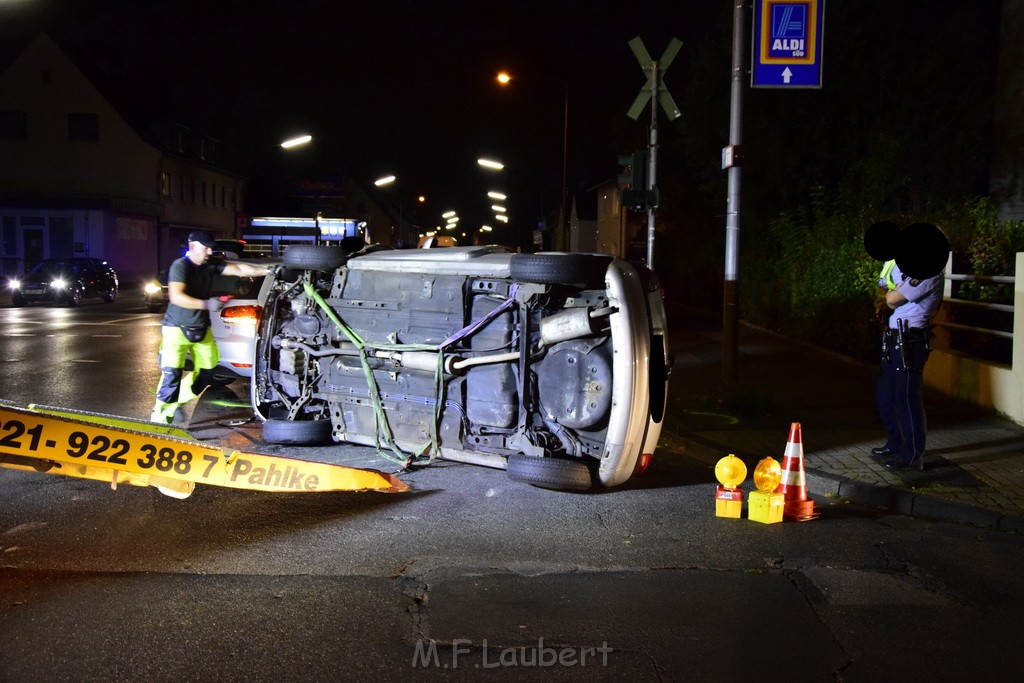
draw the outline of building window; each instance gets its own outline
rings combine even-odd
[[[163,171],[160,176],[161,194],[165,197],[171,197],[171,178],[169,174]]]
[[[183,176],[178,175],[179,193],[179,200],[184,202],[185,198],[185,184]]]
[[[27,139],[28,135],[27,120],[27,112],[21,111],[0,111],[0,139]]]
[[[92,113],[68,113],[68,127],[69,139],[75,141],[95,141],[99,139],[99,135],[98,114]]]
[[[4,216],[2,221],[3,229],[3,245],[2,254],[9,256],[13,256],[17,254],[16,233],[16,226],[15,217],[11,216]]]
[[[205,207],[207,204],[207,183],[202,181],[201,188],[202,203]]]
[[[192,204],[196,204],[197,184],[197,180],[193,178],[191,182],[190,195],[190,200]]]
[[[220,200],[222,209],[226,207],[226,188],[225,186],[221,186],[221,196]]]

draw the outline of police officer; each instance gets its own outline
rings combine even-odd
[[[150,420],[154,422],[170,423],[177,408],[197,396],[191,386],[201,371],[214,368],[219,361],[219,353],[210,328],[210,310],[219,310],[219,301],[208,301],[215,276],[222,273],[231,276],[254,277],[266,275],[271,268],[242,263],[209,262],[216,241],[208,234],[203,232],[191,232],[188,237],[186,254],[171,265],[168,274],[168,306],[163,322],[160,352],[161,379]],[[183,368],[188,355],[192,357],[194,372],[183,384]]]
[[[876,389],[877,407],[887,434],[885,445],[871,450],[874,456],[890,459],[885,463],[890,469],[907,470],[922,470],[925,450],[926,422],[923,401],[923,369],[930,353],[932,321],[943,299],[944,279],[942,272],[928,278],[915,278],[905,275],[897,264],[887,263],[878,286],[886,288],[885,301],[891,312],[883,337],[881,366]],[[896,285],[890,289],[889,282]]]

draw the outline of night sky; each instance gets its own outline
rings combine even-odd
[[[557,211],[562,171],[563,101],[568,92],[569,188],[587,188],[616,175],[616,156],[646,145],[650,108],[636,122],[625,115],[646,79],[627,42],[639,35],[654,58],[677,36],[684,44],[664,78],[684,116],[670,123],[660,115],[660,180],[702,188],[702,208],[680,191],[662,193],[666,210],[694,215],[700,207],[708,226],[722,218],[725,200],[719,151],[728,141],[733,3],[729,0],[533,1],[508,2],[267,0],[0,0],[0,64],[40,29],[90,61],[105,90],[146,116],[172,119],[224,141],[231,168],[249,177],[254,190],[289,176],[348,176],[365,186],[386,173],[400,178],[391,190],[408,206],[421,193],[429,199],[422,222],[453,208],[468,222],[490,218],[485,190],[506,190],[514,219],[528,230],[540,215]],[[996,0],[856,0],[828,0],[825,11],[823,89],[795,92],[745,89],[745,209],[790,210],[812,184],[838,182],[883,130],[905,142],[908,178],[939,193],[984,190],[1000,2]],[[277,143],[296,132],[312,133],[315,144],[294,153],[282,153]],[[475,164],[481,155],[505,162],[504,182]],[[494,75],[503,68],[521,77],[511,88],[499,88]],[[259,196],[249,194],[248,208],[259,207]]]
[[[226,142],[236,168],[251,177],[284,172],[345,174],[364,184],[389,172],[400,177],[395,189],[407,199],[425,193],[438,213],[452,207],[464,215],[485,210],[483,192],[496,186],[507,191],[522,220],[531,221],[557,204],[562,170],[563,102],[568,90],[570,178],[579,185],[613,175],[620,139],[645,135],[649,110],[636,123],[625,114],[646,79],[626,42],[639,34],[657,57],[673,36],[721,39],[730,29],[717,21],[721,8],[708,11],[706,2],[469,2],[333,1],[245,2],[234,0],[113,1],[0,0],[0,30],[6,50],[41,28],[92,57],[111,84],[147,110],[190,125]],[[312,133],[315,145],[285,158],[276,143],[297,131]],[[507,165],[504,184],[476,164],[480,155],[499,159]],[[503,68],[523,78],[501,89],[493,78]],[[687,59],[685,45],[676,62]]]

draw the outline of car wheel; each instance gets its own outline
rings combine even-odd
[[[115,302],[117,297],[117,287],[111,287],[102,297],[105,302],[109,304]]]
[[[327,245],[292,245],[285,250],[283,260],[284,266],[304,270],[311,270],[325,272],[331,272],[346,262],[348,254],[342,247]]]
[[[592,475],[590,467],[582,461],[550,457],[540,457],[517,454],[509,457],[507,464],[507,474],[512,480],[530,484],[537,487],[549,489],[583,491],[589,489],[592,484]]]
[[[276,419],[268,419],[263,426],[263,438],[266,443],[286,445],[311,445],[328,443],[333,429],[331,421],[326,419],[316,420],[293,421]]]
[[[82,295],[80,290],[74,289],[68,293],[65,304],[68,306],[73,307],[80,305],[82,299]]]
[[[577,284],[589,287],[598,286],[604,281],[604,274],[613,257],[605,255],[558,253],[538,253],[536,254],[516,254],[511,257],[510,266],[510,276],[514,281],[544,284]]]
[[[22,307],[26,305],[26,300],[24,296],[19,294],[13,294],[12,297],[12,305],[16,307]]]

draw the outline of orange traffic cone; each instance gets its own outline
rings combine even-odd
[[[807,497],[803,460],[803,448],[800,422],[793,422],[791,426],[788,440],[782,463],[782,477],[780,483],[775,492],[784,494],[785,501],[783,514],[784,518],[797,521],[809,521],[820,516],[814,510],[814,502]]]

